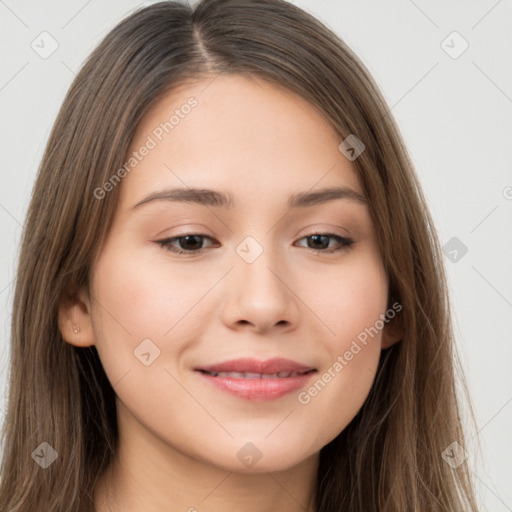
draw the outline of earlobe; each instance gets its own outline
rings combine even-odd
[[[75,346],[84,347],[90,346],[95,344],[95,338],[91,313],[91,306],[90,301],[85,291],[81,290],[77,295],[64,297],[60,300],[58,311],[58,323],[60,331],[64,341]]]
[[[398,342],[402,340],[403,334],[403,328],[401,320],[397,316],[387,323],[384,327],[382,332],[381,345],[381,349],[386,349]]]

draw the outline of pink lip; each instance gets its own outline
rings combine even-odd
[[[202,367],[194,369],[200,372],[202,377],[215,387],[238,397],[254,401],[266,401],[276,399],[304,386],[311,376],[317,370],[288,359],[276,358],[265,361],[259,361],[254,359],[242,358]],[[215,372],[245,372],[265,374],[273,374],[281,372],[298,372],[304,374],[293,377],[270,378],[266,379],[254,378],[221,377],[209,375],[204,371]]]

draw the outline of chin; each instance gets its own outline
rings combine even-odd
[[[244,440],[232,440],[229,447],[218,446],[221,450],[215,460],[210,460],[211,463],[228,471],[237,473],[252,474],[285,471],[300,464],[318,453],[321,447],[313,447],[307,450],[303,439],[292,443],[283,437],[277,437],[271,441],[264,438],[258,438],[251,441],[251,437],[239,438]],[[231,452],[235,456],[228,456]]]

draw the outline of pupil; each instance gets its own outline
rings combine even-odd
[[[312,239],[316,242],[319,242],[321,238],[322,239],[325,239],[329,238],[324,235],[312,235],[311,238]],[[324,244],[319,244],[324,247],[325,246],[325,242]],[[327,240],[327,244],[328,246],[328,242]],[[316,248],[318,247],[314,247],[312,248]]]
[[[185,243],[186,249],[191,250],[196,250],[201,248],[201,237],[200,237],[196,235],[188,235],[184,237],[181,237],[181,240],[185,240],[188,241],[191,239],[195,239],[197,243],[195,247],[190,247],[188,243],[186,241]],[[182,245],[184,244],[179,244]]]

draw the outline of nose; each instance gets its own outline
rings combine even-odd
[[[267,333],[273,329],[277,329],[281,333],[296,329],[299,317],[299,298],[294,290],[293,277],[282,258],[279,260],[270,249],[264,249],[261,255],[254,261],[249,263],[237,254],[234,255],[233,268],[225,282],[227,299],[224,304],[223,315],[224,324],[233,329],[245,329],[262,334]]]

